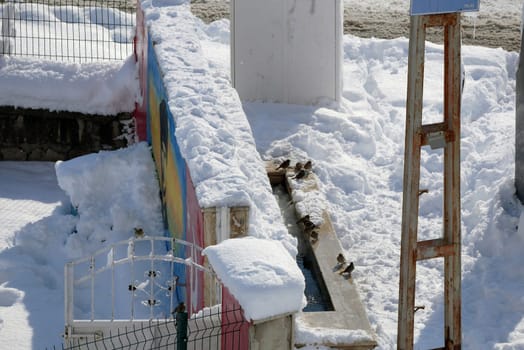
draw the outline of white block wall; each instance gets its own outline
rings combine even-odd
[[[342,38],[343,34],[342,23],[343,9],[341,0],[231,0],[231,27],[232,37],[231,52],[233,84],[242,100],[257,100],[296,104],[312,104],[323,98],[339,101],[342,88],[341,66],[342,58]]]

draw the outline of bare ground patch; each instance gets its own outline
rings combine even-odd
[[[464,15],[462,21],[463,37],[463,44],[496,48],[501,47],[508,51],[520,51],[520,23],[518,17],[499,15],[492,17],[484,15],[479,15],[475,18]],[[390,39],[409,36],[409,14],[401,12],[394,12],[372,11],[346,7],[344,11],[344,33],[366,38],[377,38]],[[230,12],[229,3],[218,1],[193,0],[191,5],[193,13],[207,23],[223,18],[229,18]],[[437,43],[442,41],[442,33],[434,30],[428,32],[427,40]]]

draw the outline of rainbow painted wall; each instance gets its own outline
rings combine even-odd
[[[167,93],[163,84],[161,69],[158,63],[152,41],[145,30],[142,11],[138,8],[137,23],[137,29],[136,56],[139,63],[139,71],[140,81],[143,97],[143,104],[138,109],[143,111],[143,116],[137,115],[137,127],[146,124],[146,130],[136,130],[140,138],[144,134],[152,149],[157,171],[161,194],[164,221],[166,232],[173,237],[193,243],[200,247],[204,247],[204,232],[203,217],[187,165],[181,154],[175,135],[176,122],[168,106]],[[174,272],[179,278],[177,286],[177,296],[186,304],[189,313],[197,312],[204,307],[203,275],[201,271],[190,271],[184,264],[177,265]],[[180,247],[176,252],[177,256],[185,258],[189,256],[189,252]],[[203,264],[203,257],[200,258],[199,264]]]

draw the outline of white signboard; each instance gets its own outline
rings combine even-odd
[[[479,6],[480,0],[411,0],[411,4],[410,9],[411,15],[419,15],[436,14],[458,12],[462,12],[479,11]]]

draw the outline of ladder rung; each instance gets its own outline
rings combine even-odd
[[[426,124],[421,126],[421,131],[424,135],[425,134],[436,132],[445,131],[447,130],[447,124],[443,122],[439,122],[441,123]]]
[[[420,260],[432,259],[433,258],[450,256],[454,254],[454,244],[446,244],[443,239],[436,239],[432,240],[421,241],[417,242],[417,261]]]
[[[433,27],[452,26],[456,25],[457,21],[457,17],[450,13],[451,14],[444,14],[428,15],[424,16],[424,26],[427,27]]]

